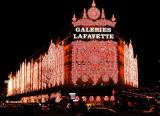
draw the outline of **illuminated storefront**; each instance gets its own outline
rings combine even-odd
[[[59,87],[68,85],[71,87],[75,87],[81,84],[89,82],[93,86],[100,84],[100,86],[107,84],[108,85],[112,82],[112,84],[117,85],[125,85],[138,88],[138,67],[137,60],[134,56],[133,47],[130,41],[129,45],[116,35],[113,30],[115,29],[116,23],[116,19],[114,15],[112,15],[111,19],[106,19],[104,8],[100,11],[96,6],[94,0],[91,6],[88,10],[84,9],[82,18],[78,19],[77,20],[76,15],[73,15],[72,21],[73,27],[72,31],[72,35],[68,35],[67,37],[61,39],[59,43],[55,44],[51,41],[49,48],[47,52],[41,55],[36,59],[26,60],[20,64],[20,69],[14,73],[15,72],[9,73],[8,92],[7,96],[12,96],[41,90],[45,90],[49,88]],[[38,97],[30,96],[31,100],[36,98],[38,99],[47,98],[45,94]],[[114,96],[109,97],[104,95],[104,101],[109,99],[114,100]],[[93,95],[92,99],[96,99],[100,101],[101,96],[95,97]],[[69,40],[65,38],[71,38]],[[27,97],[22,99],[28,99]],[[82,97],[86,97],[85,95]]]
[[[16,74],[11,73],[9,76],[8,90],[8,94],[9,96],[12,95],[21,94],[29,92],[36,91],[44,89],[49,88],[56,86],[63,85],[64,83],[64,53],[63,46],[59,45],[60,46],[55,46],[55,44],[51,41],[48,51],[44,55],[40,55],[39,59],[28,61],[23,62],[20,66],[20,70],[17,71]]]

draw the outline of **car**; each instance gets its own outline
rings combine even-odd
[[[77,114],[77,116],[116,116],[119,114],[117,112],[109,108],[92,108],[86,111],[87,112]]]

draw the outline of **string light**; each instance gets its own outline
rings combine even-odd
[[[57,47],[51,40],[51,42],[48,51],[43,55],[38,58],[38,60],[32,60],[28,62],[22,62],[21,66],[20,64],[20,69],[17,71],[15,75],[11,73],[10,75],[9,73],[8,91],[7,95],[10,96],[10,95],[21,94],[32,91],[36,91],[40,89],[50,88],[55,86],[58,85],[63,85],[64,83],[64,53],[63,46],[58,45]]]
[[[116,51],[117,46],[117,42],[111,41],[76,41],[72,42],[73,49],[72,50],[72,81],[75,85],[79,78],[81,78],[83,82],[87,82],[90,77],[95,85],[101,77],[104,82],[108,82],[110,78],[111,79],[116,83],[118,82],[118,78],[117,57],[117,49]]]
[[[135,87],[139,88],[138,87],[138,69],[137,58],[134,58],[133,46],[132,45],[130,41],[129,45],[125,44],[124,51],[124,81],[126,85],[129,85]]]

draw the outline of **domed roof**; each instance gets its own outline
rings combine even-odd
[[[90,19],[95,20],[99,18],[101,13],[100,14],[100,10],[97,8],[95,3],[94,0],[93,1],[91,7],[92,5],[92,7],[88,9],[88,10],[87,14]]]
[[[110,19],[106,19],[105,13],[103,7],[101,12],[98,8],[97,8],[94,0],[93,1],[91,6],[87,11],[87,13],[85,7],[84,9],[82,18],[78,19],[76,17],[74,13],[72,20],[72,23],[74,27],[80,27],[78,26],[85,27],[98,26],[102,27],[107,26],[112,27],[114,28],[116,24],[116,19],[114,15],[111,16],[113,17],[109,20]]]

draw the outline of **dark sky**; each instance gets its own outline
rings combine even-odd
[[[50,39],[56,36],[67,27],[71,22],[72,17],[74,12],[78,15],[82,12],[84,7],[89,8],[93,0],[52,0],[52,2],[27,2],[23,1],[19,2],[10,2],[0,3],[0,59],[0,80],[2,81],[7,78],[7,74],[11,71],[16,70],[20,63],[26,58],[31,57],[35,53],[41,49],[45,49],[49,45]],[[144,2],[138,2],[141,0],[96,0],[97,8],[104,8],[106,15],[109,19],[114,12],[117,19],[117,29],[122,36],[128,41],[130,38],[133,42],[135,52],[138,56],[139,62],[139,72],[140,84],[143,85],[155,86],[160,79],[160,46],[158,42],[159,36],[159,20],[158,4],[153,1],[148,3]]]

